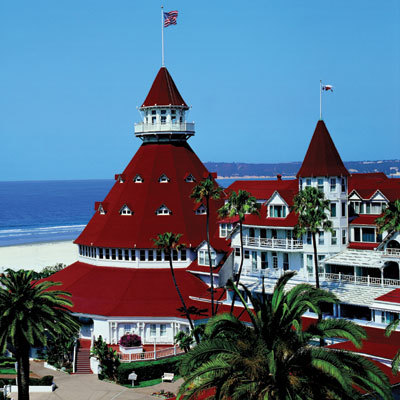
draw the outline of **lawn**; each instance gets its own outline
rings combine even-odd
[[[146,387],[155,385],[162,382],[161,378],[159,378],[155,379],[146,381],[138,382],[140,383],[135,383],[134,388]],[[125,384],[123,386],[131,388],[133,386],[130,384]]]
[[[10,368],[6,369],[0,369],[0,374],[16,374],[16,370],[13,368]]]

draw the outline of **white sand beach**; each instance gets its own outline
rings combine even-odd
[[[0,273],[8,268],[16,270],[21,269],[32,269],[36,271],[40,271],[47,266],[52,266],[58,263],[62,263],[68,265],[76,261],[78,256],[78,252],[77,245],[73,244],[72,241],[60,241],[58,242],[53,242],[26,244],[22,245],[0,247]]]

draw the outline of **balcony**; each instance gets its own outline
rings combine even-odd
[[[250,237],[246,236],[242,238],[244,246],[254,247],[261,248],[283,250],[294,251],[303,249],[303,241],[294,239],[278,239],[270,238]]]
[[[135,123],[134,131],[135,129],[135,135],[142,135],[158,133],[164,134],[177,133],[181,133],[191,135],[193,135],[195,130],[194,127],[194,123],[189,123],[185,122],[179,123],[180,122],[174,123],[170,122],[162,123],[154,123],[156,124],[141,122],[139,123]]]
[[[395,258],[400,258],[400,249],[398,248],[386,248],[382,253],[383,258],[384,257]]]
[[[320,273],[319,276],[321,280],[333,282],[344,283],[358,285],[374,286],[387,287],[400,287],[400,280],[384,278],[365,276],[352,275],[348,275],[340,273],[336,274],[337,273]]]

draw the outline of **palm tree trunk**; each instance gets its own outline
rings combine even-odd
[[[315,232],[312,232],[312,236],[314,255],[314,269],[316,285],[316,288],[320,288],[319,278],[318,259],[316,241],[316,236]]]
[[[240,241],[240,247],[241,259],[238,273],[236,279],[236,286],[238,287],[242,270],[244,260],[243,247],[243,234],[242,221],[243,220],[239,219],[239,223]],[[235,298],[236,298],[236,294],[234,291],[233,295],[230,313],[232,314],[233,313]]]
[[[184,300],[182,296],[175,278],[174,269],[173,267],[171,250],[168,250],[169,255],[169,259],[170,269],[174,284],[179,297],[181,302],[192,332],[194,332],[195,339],[197,344],[199,343],[199,338],[197,334],[196,334],[194,330],[194,326],[187,308]]]
[[[312,232],[312,236],[314,255],[314,268],[316,283],[316,288],[320,289],[319,274],[318,261],[318,257],[316,241],[316,236],[315,232]],[[323,320],[322,319],[322,315],[321,311],[318,315],[317,323],[318,323]],[[320,338],[320,347],[322,347],[326,344],[323,338]]]
[[[211,256],[210,244],[209,231],[209,197],[206,197],[206,227],[207,239],[208,255],[209,259],[210,275],[211,298],[211,315],[214,316],[214,287],[213,272]]]
[[[24,339],[22,339],[19,344],[16,348],[17,370],[18,399],[19,400],[29,400],[29,352],[30,346],[26,343]]]

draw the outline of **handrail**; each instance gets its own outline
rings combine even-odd
[[[121,362],[133,362],[147,360],[154,360],[164,358],[171,357],[178,354],[181,354],[185,351],[176,345],[174,347],[153,351],[147,351],[140,353],[127,354],[119,352],[117,352],[119,358]]]
[[[243,236],[243,244],[249,246],[257,247],[272,248],[280,249],[295,250],[299,250],[303,249],[303,241],[296,239],[287,239],[265,238],[255,237]]]

